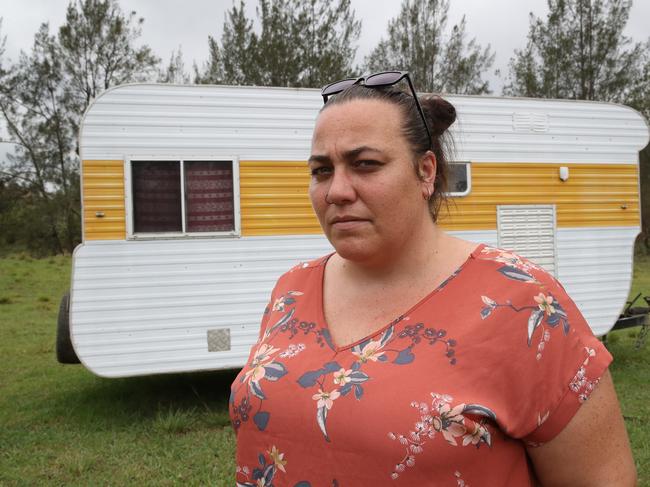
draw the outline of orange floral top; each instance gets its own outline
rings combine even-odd
[[[229,413],[237,436],[237,460],[236,481],[238,486],[343,487],[395,485],[478,486],[486,485],[517,486],[533,485],[524,446],[535,446],[551,440],[565,427],[600,380],[612,357],[599,342],[562,286],[541,268],[514,254],[481,244],[452,276],[409,310],[368,337],[340,348],[333,343],[323,314],[322,287],[326,257],[296,266],[279,279],[263,318],[258,342],[253,347],[247,364],[232,384]]]

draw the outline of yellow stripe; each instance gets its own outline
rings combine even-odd
[[[494,230],[496,226],[496,205],[556,204],[558,227],[639,226],[638,165],[598,164],[563,164],[569,168],[569,180],[563,183],[559,178],[559,164],[487,163],[474,163],[472,167],[472,190],[470,196],[451,199],[449,213],[441,215],[440,223],[442,227],[451,230]],[[310,176],[305,161],[240,161],[240,195],[242,236],[320,234],[321,230],[308,198]],[[83,161],[83,215],[86,240],[126,239],[123,161]],[[98,211],[105,213],[103,219],[96,216]]]
[[[455,230],[476,230],[496,228],[496,205],[538,204],[556,204],[557,227],[632,226],[639,225],[638,169],[636,165],[600,164],[534,164],[512,163],[472,163],[472,191],[467,197],[453,198],[448,215],[442,215],[440,224],[445,228]],[[569,168],[569,179],[563,183],[559,178],[559,169],[562,165]]]
[[[635,164],[624,165],[612,164],[544,164],[522,163],[474,163],[472,167],[472,192],[467,197],[451,198],[449,213],[441,215],[440,223],[442,227],[451,230],[494,230],[496,226],[496,205],[556,204],[558,227],[637,226],[639,222],[638,170]],[[242,235],[258,235],[316,234],[321,232],[308,198],[309,174],[306,162],[240,161]],[[570,179],[563,183],[559,178],[559,166],[569,166]]]
[[[83,161],[83,203],[84,240],[124,240],[126,236],[125,203],[124,196],[124,163],[120,160],[110,161]],[[96,216],[96,212],[101,212],[105,215],[101,217]]]
[[[285,162],[255,161],[240,161],[240,195],[242,235],[249,236],[271,235],[316,234],[322,233],[320,226],[313,212],[308,196],[310,175],[306,162],[289,161]]]

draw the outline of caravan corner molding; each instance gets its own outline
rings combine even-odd
[[[330,251],[306,196],[310,178],[306,164],[314,122],[322,103],[318,90],[229,86],[136,84],[119,86],[103,93],[86,111],[80,132],[83,241],[74,252],[70,295],[62,306],[59,329],[68,332],[74,355],[96,375],[113,377],[242,367],[258,335],[260,319],[276,277],[292,266]],[[544,266],[563,283],[596,334],[604,334],[613,326],[626,300],[631,285],[634,241],[640,230],[638,151],[648,143],[648,125],[634,109],[609,103],[472,96],[447,96],[458,112],[457,123],[452,127],[459,172],[465,175],[441,224],[450,233],[466,239],[512,249]]]

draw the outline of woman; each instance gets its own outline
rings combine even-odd
[[[323,229],[336,253],[296,267],[279,279],[262,322],[260,336],[247,364],[233,384],[230,409],[237,436],[237,485],[340,486],[411,485],[462,486],[524,486],[529,485],[626,486],[635,484],[635,470],[619,407],[607,368],[612,358],[592,333],[563,288],[540,268],[516,255],[449,236],[435,224],[444,198],[446,156],[443,149],[446,129],[456,118],[452,105],[437,97],[425,98],[420,106],[407,73],[391,72],[330,84],[322,91],[326,102],[316,122],[309,165],[312,176],[310,199]],[[409,84],[410,94],[394,88],[402,80]]]

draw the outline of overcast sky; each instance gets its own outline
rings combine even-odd
[[[194,61],[201,65],[208,57],[207,39],[210,34],[220,39],[225,12],[232,4],[232,0],[118,0],[125,13],[133,10],[145,19],[140,42],[148,44],[158,56],[166,62],[174,49],[181,46],[186,65],[189,69]],[[495,94],[499,94],[507,71],[507,66],[514,49],[524,47],[528,28],[530,11],[539,16],[546,16],[546,0],[451,0],[449,24],[457,23],[462,15],[466,16],[468,34],[482,45],[490,44],[496,54],[494,69],[501,69],[501,79],[490,73],[490,84]],[[3,19],[2,34],[6,36],[6,57],[15,61],[20,50],[30,50],[34,35],[41,22],[49,21],[53,32],[64,22],[67,0],[0,0],[0,15]],[[351,0],[358,19],[362,19],[362,29],[356,60],[360,63],[385,33],[388,21],[399,13],[401,0]],[[635,0],[625,34],[640,42],[649,36],[650,0]],[[246,0],[250,18],[254,16],[257,0]]]

